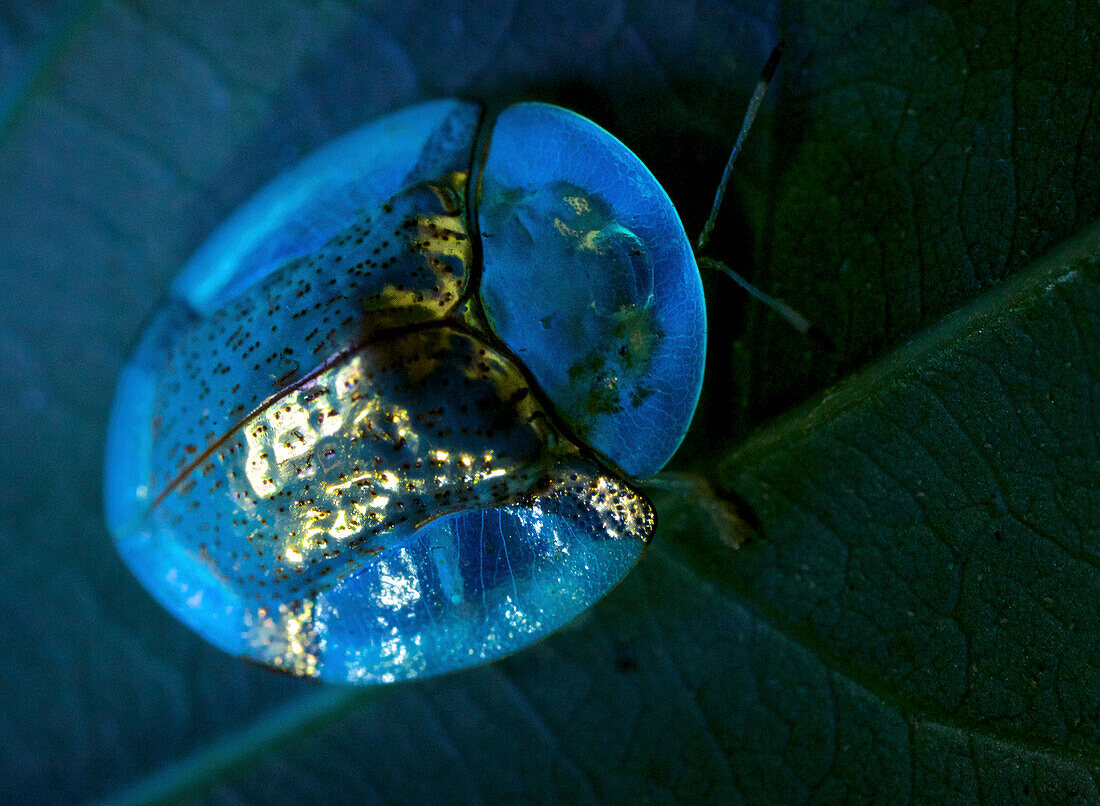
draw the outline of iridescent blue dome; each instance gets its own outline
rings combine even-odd
[[[204,637],[226,650],[298,674],[336,681],[379,683],[436,674],[500,657],[541,638],[589,607],[628,572],[652,538],[654,511],[630,479],[656,473],[679,444],[698,396],[705,333],[701,287],[682,228],[666,196],[639,160],[594,124],[557,108],[523,104],[486,125],[477,105],[443,100],[402,110],[339,139],[271,182],[223,224],[189,261],[121,374],[109,431],[105,479],[107,519],[122,556],[157,600]],[[494,125],[480,187],[470,187],[479,126]],[[524,138],[535,132],[541,139],[523,168]]]

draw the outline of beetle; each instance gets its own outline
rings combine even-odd
[[[423,103],[385,116],[331,143],[267,185],[220,226],[184,267],[121,374],[110,420],[105,470],[106,516],[120,554],[148,590],[173,614],[220,648],[293,674],[341,682],[384,683],[442,673],[506,655],[544,636],[590,607],[631,569],[654,535],[655,512],[634,481],[655,475],[677,449],[692,419],[702,383],[706,336],[705,304],[694,252],[669,197],[641,161],[614,137],[577,113],[541,103],[519,104],[488,121],[478,104],[447,100]],[[778,48],[767,65],[729,162],[734,159],[778,60]],[[729,164],[697,248],[704,248],[729,174]]]

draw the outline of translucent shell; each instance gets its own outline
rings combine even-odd
[[[480,292],[495,329],[526,365],[575,433],[633,478],[647,478],[661,469],[679,446],[692,419],[702,383],[706,342],[706,315],[700,277],[684,230],[670,198],[642,162],[619,141],[590,121],[570,111],[545,104],[519,104],[504,111],[495,122],[477,209],[485,260]]]
[[[592,295],[603,305],[594,321],[565,310],[554,340],[539,348],[528,339],[534,327],[503,328],[502,322],[523,315],[524,305],[502,305],[502,256],[480,263],[479,233],[468,203],[480,111],[475,105],[445,100],[405,109],[337,140],[267,186],[225,223],[188,263],[121,375],[110,425],[105,475],[107,519],[122,556],[152,594],[180,619],[221,648],[293,673],[335,681],[378,683],[436,674],[497,658],[531,643],[584,611],[627,573],[650,541],[655,523],[652,508],[620,472],[656,471],[670,452],[667,423],[644,406],[655,398],[666,413],[676,408],[656,391],[629,408],[599,407],[594,417],[564,411],[585,396],[538,369],[568,336],[610,337],[608,349],[638,348],[616,359],[624,380],[620,403],[664,365],[666,345],[679,341],[660,302],[662,252],[650,254],[645,227],[628,220],[642,235],[618,234],[619,189],[587,186],[575,174],[564,173],[570,199],[584,192],[600,232],[613,232],[607,284],[596,279]],[[555,245],[563,306],[574,304],[593,280],[590,261],[577,262]],[[494,151],[501,147],[495,129],[481,192],[498,200],[519,185],[500,185]],[[650,438],[620,436],[626,425],[606,425],[617,416],[649,418]],[[613,388],[591,358],[573,381]],[[479,286],[491,276],[495,306],[482,304]],[[645,278],[623,278],[624,266],[640,265]],[[623,295],[626,285],[642,295],[639,303]],[[687,418],[698,394],[688,388]],[[551,209],[563,186],[552,183]],[[569,361],[586,359],[575,347]],[[659,446],[643,457],[646,442]]]

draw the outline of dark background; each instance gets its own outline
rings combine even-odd
[[[195,797],[211,803],[489,801],[792,803],[1097,802],[1100,730],[1100,449],[1097,442],[1098,298],[1100,12],[1094,2],[524,2],[141,2],[0,4],[0,468],[0,604],[8,649],[0,663],[0,800],[33,803],[80,802],[117,795]],[[701,226],[753,84],[773,44],[783,37],[789,49],[729,194],[711,252],[809,316],[834,348],[800,338],[720,276],[706,276],[711,346],[703,405],[674,467],[695,476],[671,476],[653,492],[662,517],[657,542],[636,571],[589,615],[539,646],[492,666],[418,684],[354,693],[277,676],[218,653],[161,611],[122,567],[103,525],[100,484],[105,425],[115,379],[135,337],[185,259],[223,217],[272,176],[324,142],[380,114],[429,97],[555,101],[593,118],[636,152],[668,190],[691,234]],[[736,502],[757,533],[739,552],[718,503],[690,499],[701,478]]]

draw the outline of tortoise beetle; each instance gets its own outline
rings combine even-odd
[[[511,106],[490,122],[477,104],[448,100],[418,104],[381,118],[325,146],[268,184],[220,226],[184,267],[120,375],[108,431],[105,473],[106,520],[125,562],[157,601],[206,639],[225,650],[293,674],[336,682],[385,683],[443,673],[501,657],[538,640],[590,607],[632,568],[652,538],[656,513],[633,482],[660,471],[681,442],[692,419],[703,377],[707,322],[701,280],[684,228],[668,196],[643,163],[612,135],[574,112],[537,102]],[[779,55],[777,49],[753,98],[731,164]],[[724,177],[702,243],[721,202]]]

